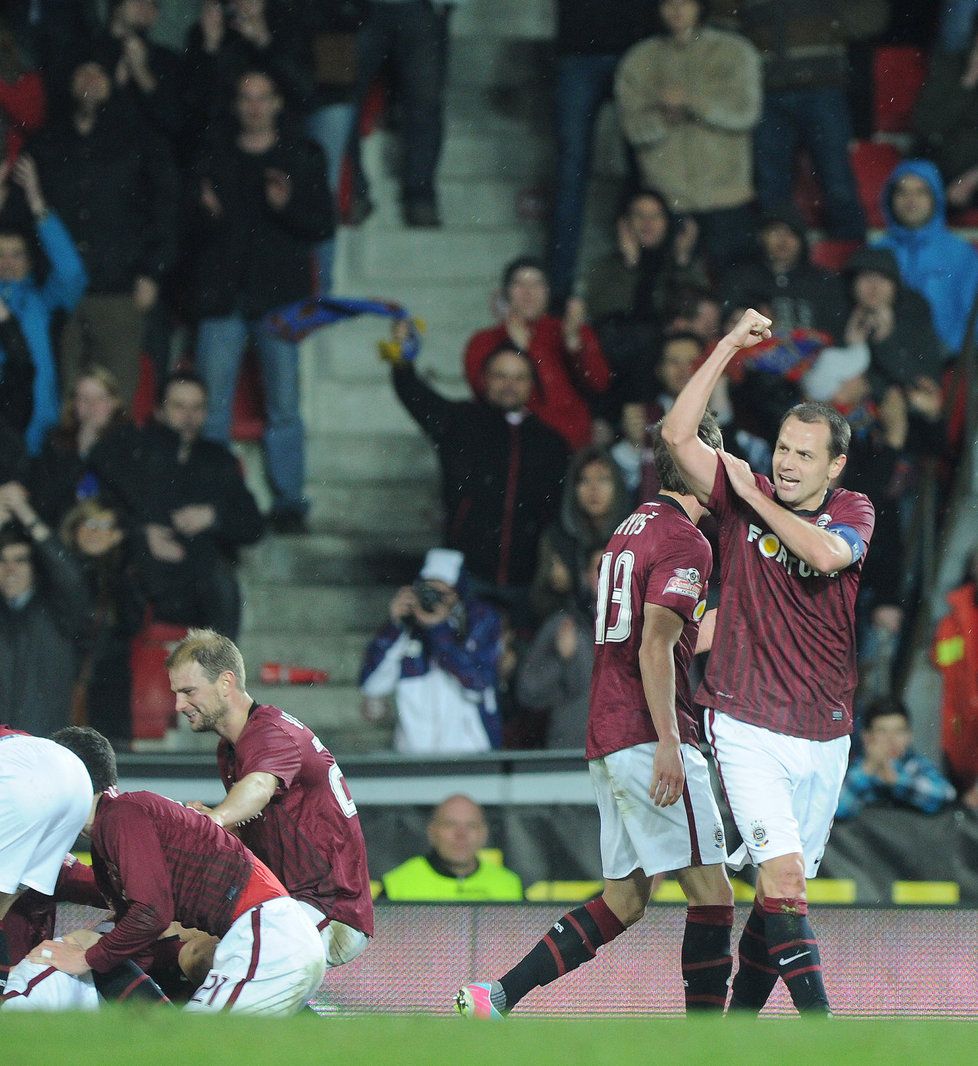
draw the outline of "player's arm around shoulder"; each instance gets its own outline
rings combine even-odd
[[[725,452],[720,452],[719,456],[725,468],[732,489],[797,558],[823,574],[831,574],[844,570],[861,558],[872,530],[872,518],[868,523],[860,522],[852,526],[843,521],[837,521],[825,528],[810,522],[762,491],[748,464],[742,460]]]
[[[234,784],[223,801],[212,809],[197,801],[186,804],[187,806],[209,817],[224,828],[231,829],[257,816],[268,804],[278,788],[279,780],[275,775],[266,772],[256,771],[247,774]]]

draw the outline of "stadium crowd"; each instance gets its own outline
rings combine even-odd
[[[395,395],[431,441],[440,460],[445,529],[411,586],[399,590],[364,660],[361,683],[370,716],[394,701],[400,752],[582,746],[591,663],[597,553],[634,505],[657,491],[649,434],[719,338],[746,306],[774,319],[774,335],[734,362],[712,398],[729,450],[766,473],[782,411],[801,399],[829,402],[848,419],[854,436],[843,484],[870,497],[878,520],[857,606],[861,680],[856,710],[895,695],[921,592],[920,540],[911,535],[933,490],[944,500],[961,448],[960,382],[978,284],[978,252],[956,230],[978,195],[970,99],[978,65],[965,3],[946,3],[910,133],[893,139],[899,160],[879,189],[884,225],[871,224],[848,146],[854,129],[870,122],[869,79],[849,76],[872,45],[906,39],[912,6],[865,0],[823,6],[777,3],[558,1],[554,96],[557,152],[549,246],[501,266],[498,322],[474,323],[460,363],[473,399],[445,400],[403,353],[391,361]],[[0,104],[5,126],[0,181],[0,720],[44,735],[65,723],[90,723],[123,745],[131,737],[128,645],[149,623],[212,627],[235,639],[241,623],[235,552],[264,535],[308,532],[297,344],[277,327],[271,313],[330,287],[336,223],[358,224],[373,208],[358,160],[359,117],[384,60],[395,69],[405,151],[400,184],[407,226],[441,226],[435,178],[441,145],[449,5],[385,0],[204,0],[179,53],[156,43],[156,0],[113,0],[108,4],[10,3],[0,18]],[[630,164],[609,254],[579,262],[595,114],[606,96],[614,96]],[[234,389],[249,344],[261,365],[266,411],[264,446],[272,509],[262,516],[229,447]],[[800,148],[822,191],[805,201],[791,167]],[[145,365],[154,367],[153,414],[135,418]],[[955,771],[955,785],[972,802],[976,776]],[[352,160],[353,193],[341,194],[342,164]],[[437,705],[442,725],[418,712]]]

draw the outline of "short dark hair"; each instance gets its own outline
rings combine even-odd
[[[684,341],[694,344],[701,352],[705,349],[706,345],[702,337],[689,330],[679,329],[668,330],[662,335],[660,343],[660,358],[667,345],[675,341]]]
[[[652,430],[652,448],[654,464],[662,489],[686,495],[693,494],[691,490],[662,438],[661,419]],[[711,412],[707,411],[702,418],[697,431],[698,438],[715,450],[723,449],[723,439],[717,419]]]
[[[504,354],[511,354],[521,358],[527,363],[531,371],[535,384],[539,385],[539,381],[535,362],[529,353],[510,340],[504,340],[495,346],[486,356],[482,365],[481,373],[483,377],[487,374],[490,366],[498,357]]]
[[[164,400],[171,386],[178,384],[189,384],[198,387],[204,393],[205,397],[208,396],[208,388],[206,383],[202,377],[194,371],[186,370],[176,370],[171,373],[165,378],[160,395]]]
[[[807,401],[795,405],[787,410],[779,424],[779,433],[788,418],[794,418],[806,424],[824,423],[828,426],[830,435],[829,444],[829,452],[831,460],[847,454],[851,438],[851,428],[845,417],[829,404],[813,401]]]
[[[906,705],[897,697],[893,695],[886,695],[873,700],[866,709],[862,717],[862,728],[867,729],[871,728],[875,720],[881,717],[896,715],[902,717],[910,726],[910,716]]]
[[[656,199],[662,207],[667,219],[671,220],[673,215],[665,194],[653,187],[628,188],[619,201],[617,216],[619,219],[625,218],[629,215],[637,201],[646,198]]]
[[[90,727],[69,726],[56,731],[50,739],[74,753],[83,763],[91,778],[93,789],[96,793],[105,791],[118,784],[118,774],[115,754],[110,743],[101,733]]]
[[[550,280],[549,273],[545,263],[542,259],[532,256],[521,256],[509,262],[504,268],[501,279],[501,283],[503,291],[507,290],[517,272],[523,269],[533,269],[541,272],[549,286]]]

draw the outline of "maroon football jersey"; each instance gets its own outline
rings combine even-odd
[[[733,491],[723,465],[718,461],[716,479],[708,506],[717,518],[720,532],[721,588],[716,630],[704,681],[697,693],[698,702],[747,722],[781,733],[816,740],[829,740],[852,732],[852,700],[857,681],[855,654],[855,604],[865,552],[858,561],[835,575],[823,575],[795,557]],[[838,488],[829,492],[817,512],[792,512],[819,527],[846,526],[853,529],[868,549],[875,522],[874,508],[865,495]],[[776,499],[772,481],[755,474],[756,485],[770,498]]]
[[[682,743],[697,743],[698,732],[687,671],[695,648],[699,621],[704,612],[706,587],[713,563],[710,545],[675,499],[661,495],[642,505],[620,524],[612,536],[602,559],[595,632],[595,649],[586,750],[586,758],[596,758],[632,746],[657,740],[641,677],[639,659],[646,602],[674,610],[685,622],[680,639],[674,647],[677,722]]]
[[[232,925],[238,901],[258,861],[243,843],[207,816],[151,792],[116,793],[114,789],[101,795],[91,835],[93,867],[98,888],[119,916],[115,928],[85,953],[90,967],[102,973],[129,957],[143,956],[172,921],[222,937]]]
[[[274,775],[280,781],[274,796],[259,815],[239,828],[241,837],[283,882],[293,898],[306,902],[327,916],[373,936],[373,908],[364,840],[356,809],[341,772],[331,753],[308,727],[275,706],[254,706],[235,746],[222,739],[217,752],[219,768],[226,790],[249,773],[262,772]]]

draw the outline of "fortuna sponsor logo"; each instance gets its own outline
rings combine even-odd
[[[776,535],[753,524],[749,524],[747,537],[748,543],[756,543],[758,550],[762,556],[782,565],[791,576],[797,575],[802,578],[817,577],[836,577],[838,572],[824,574],[788,552]]]

